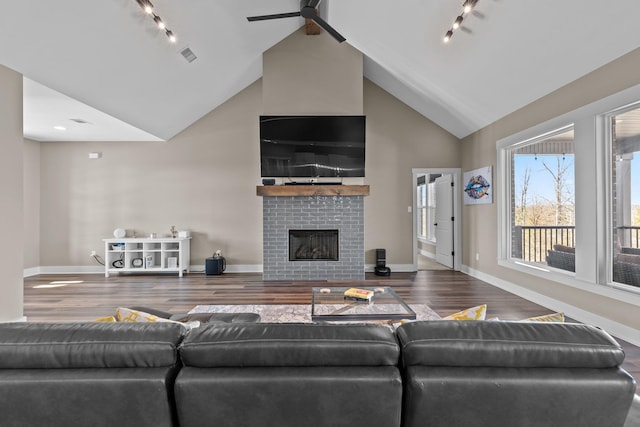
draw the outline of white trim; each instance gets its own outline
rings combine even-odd
[[[28,277],[41,274],[104,274],[104,266],[41,266],[27,269],[24,270],[23,277]],[[227,266],[226,272],[233,273],[261,273],[263,270],[262,264],[250,265],[235,264]],[[189,274],[205,273],[205,265],[191,265]],[[141,274],[145,270],[140,270]]]
[[[576,278],[573,273],[558,269],[551,268],[504,260],[498,260],[498,265],[547,280],[553,281],[566,286],[619,301],[640,306],[640,294],[633,291],[634,287],[624,285],[610,286],[597,284]]]
[[[398,272],[396,273],[405,272],[415,272],[417,271],[416,267],[412,264],[388,264],[387,266],[391,271],[391,273]],[[375,264],[365,264],[365,272],[374,272]]]
[[[104,266],[42,266],[38,267],[38,274],[100,274],[104,274],[105,271]]]
[[[251,264],[247,265],[237,264],[227,264],[226,268],[225,273],[263,273],[263,264]],[[195,274],[199,273],[204,274],[205,272],[205,265],[190,265],[190,274]]]
[[[25,268],[23,271],[23,277],[28,277],[35,276],[40,274],[40,267],[33,267],[29,268]]]
[[[461,168],[412,168],[412,197],[413,203],[412,207],[413,213],[412,217],[413,223],[412,235],[413,245],[413,263],[412,270],[396,270],[399,271],[417,271],[417,255],[418,251],[417,244],[417,193],[415,189],[417,185],[417,179],[418,175],[435,174],[449,174],[453,176],[454,190],[453,200],[454,206],[454,242],[453,249],[455,254],[453,269],[460,271],[462,264],[462,223],[461,196],[460,187],[461,189],[462,172]]]
[[[16,319],[4,321],[0,321],[0,323],[6,323],[23,322],[27,322],[27,318],[26,316],[22,316]]]
[[[419,254],[428,258],[433,259],[435,260],[436,258],[435,254],[430,252],[425,251],[421,249],[419,249],[418,252]]]
[[[609,333],[636,346],[640,346],[640,330],[635,329],[616,321],[601,316],[534,291],[507,281],[471,268],[464,265],[461,271],[473,277],[528,300],[548,308],[554,311],[562,312],[566,315],[583,323],[600,327]]]

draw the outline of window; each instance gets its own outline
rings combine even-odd
[[[427,191],[427,239],[433,242],[437,241],[436,240],[435,225],[436,219],[435,220],[436,209],[436,189],[435,178],[428,184]]]
[[[511,258],[523,262],[545,267],[551,267],[575,273],[575,194],[574,171],[574,133],[572,127],[561,129],[514,145],[508,148],[508,160],[510,164],[511,176],[509,213],[511,236]]]
[[[611,202],[610,210],[612,243],[611,260],[613,281],[627,285],[640,286],[640,108],[636,105],[630,109],[608,116],[608,122],[610,144],[611,172],[610,186]]]
[[[418,176],[417,195],[418,223],[418,237],[425,239],[427,238],[427,191],[426,176]]]
[[[436,198],[435,194],[436,188],[435,183],[435,179],[441,176],[441,174],[431,174],[418,177],[417,196],[418,222],[418,237],[435,243],[435,220]]]

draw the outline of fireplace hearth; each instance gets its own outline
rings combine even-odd
[[[339,261],[338,251],[339,245],[338,230],[289,230],[289,261],[320,261],[324,260]]]

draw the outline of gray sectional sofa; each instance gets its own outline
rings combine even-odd
[[[625,354],[609,334],[587,325],[537,323],[432,321],[408,323],[395,331],[382,325],[229,323],[204,325],[190,331],[178,324],[142,323],[17,323],[0,325],[0,426],[303,426],[395,427],[468,425],[481,426],[635,426],[640,412],[634,403],[635,382],[620,366]]]

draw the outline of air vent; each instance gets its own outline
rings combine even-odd
[[[181,51],[180,52],[185,59],[190,63],[194,61],[197,57],[190,48],[187,47]]]
[[[73,121],[79,124],[91,124],[91,123],[82,119],[76,118],[70,118],[69,120]]]

